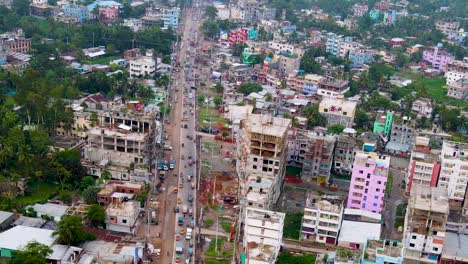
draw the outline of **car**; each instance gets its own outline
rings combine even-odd
[[[179,185],[179,188],[182,189],[183,187],[183,183],[182,181]]]
[[[193,240],[190,240],[189,245],[189,247],[193,247],[194,243]]]
[[[183,229],[182,229],[178,232],[182,235],[186,234],[185,233],[185,230]]]
[[[177,198],[177,204],[181,204],[181,199],[179,198]]]
[[[175,261],[176,263],[180,263],[180,258],[178,257],[176,257]]]
[[[176,241],[180,241],[180,235],[178,234],[176,234]]]
[[[177,213],[179,213],[179,209],[178,206],[175,206],[174,208],[174,212]]]
[[[176,187],[175,187],[173,192],[176,193],[178,192],[178,188]]]

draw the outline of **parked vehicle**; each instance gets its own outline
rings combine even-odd
[[[187,214],[188,210],[188,209],[187,205],[183,205],[182,213],[185,214]]]
[[[192,237],[192,228],[187,228],[186,234],[185,238],[186,236],[186,240],[190,240]]]
[[[190,174],[188,175],[187,176],[188,181],[191,181],[192,177]]]
[[[184,225],[184,221],[183,216],[179,216],[178,219],[178,224],[179,226],[183,226]]]
[[[169,169],[173,170],[175,166],[175,160],[170,160],[169,165]]]
[[[193,211],[190,207],[188,214],[190,217],[193,215]]]
[[[166,171],[162,170],[161,170],[159,172],[159,177],[161,181],[164,181],[166,177]]]
[[[188,198],[188,202],[192,203],[193,201],[193,195],[189,195]]]

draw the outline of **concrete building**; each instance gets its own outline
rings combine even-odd
[[[368,11],[368,7],[369,6],[365,5],[354,4],[352,8],[354,16],[359,17],[361,17],[365,15]]]
[[[372,222],[360,221],[347,220],[343,220],[342,223],[340,233],[338,239],[338,246],[341,247],[354,250],[359,252],[359,258],[357,263],[359,263],[361,250],[363,250],[366,244],[369,239],[380,239],[381,233],[381,224]]]
[[[404,242],[404,263],[412,264],[415,263],[438,263],[442,253],[446,230],[446,226],[449,209],[447,190],[440,187],[433,187],[422,185],[415,185],[412,189],[407,208],[404,225],[403,244]]]
[[[296,55],[287,56],[283,55],[284,56],[279,56],[278,63],[278,69],[280,73],[284,76],[288,76],[290,74],[297,73],[299,70],[301,58]]]
[[[148,50],[144,56],[139,56],[129,61],[129,70],[130,76],[135,77],[140,77],[149,76],[154,74],[156,70],[156,62],[154,58],[153,59],[153,54],[152,50]]]
[[[462,60],[455,60],[448,64],[447,69],[446,73],[445,71],[445,76],[447,85],[448,85],[461,79],[468,79],[468,57],[466,57]]]
[[[131,182],[113,181],[109,181],[99,192],[97,195],[97,202],[101,205],[106,206],[112,203],[115,198],[126,197],[129,199],[133,198],[132,196],[140,194],[144,189],[145,185],[143,183]]]
[[[78,23],[82,23],[89,19],[90,17],[90,12],[86,6],[82,5],[69,4],[62,7],[62,15],[60,19],[61,20],[69,22]]]
[[[236,63],[229,68],[228,73],[228,77],[230,81],[235,82],[241,82],[250,81],[254,72],[254,68],[251,67],[247,65]]]
[[[362,256],[361,264],[403,264],[403,245],[400,241],[384,240],[368,240],[364,249]]]
[[[361,48],[359,49],[350,50],[349,53],[348,57],[351,62],[353,67],[359,67],[365,64],[369,64],[373,62],[374,60],[374,56],[376,53],[375,51],[368,49]]]
[[[331,196],[326,196],[318,197],[309,192],[304,210],[304,214],[302,222],[301,233],[301,240],[311,241],[328,244],[336,245],[341,226],[344,208],[343,200],[341,197]]]
[[[429,138],[423,137],[416,137],[416,145],[411,154],[409,165],[407,172],[406,179],[406,190],[409,194],[413,185],[419,184],[434,187],[436,187],[441,166],[438,155],[431,153],[430,144],[429,146],[430,141]]]
[[[433,109],[433,103],[431,99],[425,98],[420,98],[418,99],[417,99],[413,102],[411,110],[418,115],[416,116],[418,117],[430,117],[432,113]]]
[[[452,32],[458,31],[458,30],[460,27],[460,22],[456,21],[452,21],[440,20],[441,21],[437,21],[435,24],[436,29],[443,33],[444,35],[448,35]]]
[[[416,137],[417,134],[415,130],[415,126],[414,122],[411,117],[405,116],[403,116],[402,120],[396,120],[392,122],[391,127],[390,142],[394,142],[402,144],[409,145],[410,150],[413,146],[414,146]]]
[[[162,19],[164,24],[164,28],[168,28],[177,29],[179,25],[180,8],[176,7],[178,8],[168,9],[164,9],[162,15]]]
[[[348,197],[347,208],[361,209],[377,213],[381,213],[383,208],[386,184],[389,171],[390,156],[380,155],[374,152],[368,152],[358,151],[355,156],[352,175]]]
[[[15,252],[22,249],[30,242],[35,241],[40,243],[46,246],[51,247],[54,243],[56,239],[53,235],[54,230],[43,229],[24,226],[16,226],[0,234],[0,257],[7,258],[12,258]]]
[[[349,89],[349,82],[346,80],[342,80],[334,78],[325,78],[320,81],[318,88],[317,94],[322,96],[325,97],[339,97],[344,96],[344,95]]]
[[[287,132],[291,125],[290,119],[267,116],[268,115],[251,114],[248,118],[241,121],[238,133],[237,146],[237,155],[236,170],[240,180],[241,192],[240,197],[250,206],[268,209],[277,201],[281,192],[283,180],[286,172],[287,154]]]
[[[16,219],[15,214],[10,212],[4,211],[0,211],[0,231],[2,231],[9,228],[13,223]]]
[[[139,224],[138,218],[140,211],[140,202],[136,201],[129,201],[125,202],[123,198],[121,199],[114,199],[112,203],[107,207],[106,212],[106,217],[105,221],[106,225],[106,229],[117,232],[127,233],[131,234],[135,234]]]
[[[30,38],[25,38],[25,35],[22,29],[19,29],[14,32],[10,32],[2,34],[0,34],[0,47],[6,47],[6,48],[8,52],[19,53],[25,53],[29,51],[30,51],[31,47],[32,39]]]
[[[283,229],[285,214],[283,213],[264,210],[255,208],[245,207],[244,226],[243,247],[248,259],[246,263],[255,264],[275,264],[282,244]]]
[[[454,61],[455,57],[447,52],[444,48],[443,50],[441,44],[438,45],[424,50],[423,53],[423,60],[429,62],[433,69],[434,68],[445,72],[447,69],[448,64]]]
[[[387,114],[378,115],[374,123],[373,129],[373,133],[379,133],[384,134],[387,138],[390,134],[391,128],[392,128],[393,118],[393,113],[389,112],[385,113]]]
[[[329,33],[325,34],[326,41],[325,45],[326,47],[326,51],[337,57],[341,56],[340,55],[340,49],[342,44],[352,42],[352,37],[343,37],[345,36],[334,34],[336,33]]]
[[[439,187],[447,188],[449,199],[455,202],[460,203],[464,202],[468,181],[468,143],[463,143],[448,141],[443,141],[442,151],[440,155],[441,165],[441,169],[438,184]]]
[[[328,135],[327,136],[325,128],[315,129],[315,132],[299,129],[291,129],[288,142],[289,150],[289,159],[294,161],[302,166],[301,178],[306,182],[316,181],[322,183],[328,182],[332,166],[334,145],[336,140],[334,136]]]
[[[304,84],[302,93],[308,95],[317,94],[320,83],[321,82],[326,78],[322,76],[315,74],[306,74],[304,77]]]
[[[70,207],[71,206],[57,204],[53,203],[47,203],[45,204],[36,204],[30,207],[37,213],[37,217],[41,218],[42,217],[51,217],[55,222],[59,222],[66,214]]]
[[[325,97],[319,104],[319,113],[327,118],[328,127],[329,126],[337,124],[342,125],[346,127],[352,127],[353,125],[354,119],[357,103],[355,102],[340,98],[329,98]]]
[[[468,98],[468,78],[464,78],[450,83],[448,86],[447,96],[450,97],[461,100],[465,100],[465,98]]]
[[[447,231],[446,235],[440,263],[443,264],[464,264],[468,263],[468,253],[466,249],[466,245],[468,245],[468,234],[448,232]]]
[[[357,143],[355,138],[347,135],[338,135],[336,139],[335,149],[334,149],[332,170],[334,173],[346,175],[351,175],[354,158],[356,151],[358,148]]]

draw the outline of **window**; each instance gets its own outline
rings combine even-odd
[[[367,175],[367,179],[370,179],[371,174],[369,172]]]
[[[433,251],[438,251],[439,249],[437,247],[433,247]]]
[[[379,196],[374,196],[374,199],[379,199]]]
[[[257,165],[253,165],[253,169],[257,170],[255,169],[257,169]]]
[[[418,237],[416,235],[412,235],[412,239],[416,239]]]
[[[127,221],[128,220],[124,219],[123,218],[122,223],[126,224],[124,223],[127,223]]]
[[[415,244],[414,243],[410,243],[409,246],[411,247],[415,247]]]
[[[373,203],[373,206],[376,207],[377,205],[377,203]]]
[[[381,181],[377,181],[377,184],[381,184]]]
[[[256,162],[258,161],[258,158],[254,157],[256,158],[253,158],[253,161]]]
[[[378,188],[375,190],[378,192],[380,192],[380,189]]]
[[[328,112],[328,108],[327,110],[325,107],[324,112]]]
[[[359,170],[359,174],[363,174],[363,171],[361,170]]]

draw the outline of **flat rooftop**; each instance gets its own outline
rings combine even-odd
[[[266,210],[255,208],[249,207],[247,208],[246,209],[246,214],[247,218],[252,219],[263,220],[274,223],[279,223],[284,221],[285,215],[284,213]]]
[[[254,133],[273,136],[278,137],[283,137],[287,132],[287,131],[291,125],[291,120],[286,118],[274,117],[267,115],[255,114],[251,114],[253,115],[248,115],[247,119],[245,119],[247,122],[247,128],[249,132]]]
[[[14,250],[18,250],[24,248],[30,241],[35,241],[50,247],[55,241],[55,239],[52,234],[55,231],[44,229],[25,226],[16,226],[0,234],[0,248]]]
[[[117,216],[132,216],[140,212],[140,202],[136,201],[127,201],[129,202],[125,202],[118,204],[110,204],[106,210],[106,214],[108,215]]]
[[[468,243],[468,235],[466,234],[462,234],[450,232],[446,232],[445,237],[442,254],[445,258],[451,259],[455,259],[461,262],[464,261],[468,261],[468,251],[466,250]]]
[[[409,202],[409,206],[415,209],[433,212],[448,214],[449,212],[448,194],[447,189],[440,187],[432,187],[418,184],[413,186],[410,197]]]
[[[344,220],[342,223],[340,234],[338,240],[340,242],[346,242],[363,244],[367,242],[368,239],[379,239],[381,234],[381,223],[374,223],[354,221]]]
[[[357,151],[355,156],[354,165],[363,166],[367,164],[375,164],[377,168],[380,168],[388,171],[390,163],[390,159],[391,157],[387,155],[380,155],[374,152],[371,152]]]
[[[318,209],[322,211],[330,212],[335,213],[340,213],[342,209],[343,205],[343,201],[340,197],[336,196],[325,196],[319,197],[311,193],[310,192],[306,201],[306,208],[314,209]]]
[[[397,258],[402,256],[403,245],[402,243],[397,241],[383,240],[368,240],[367,243],[365,251],[367,253],[367,257],[366,260],[369,260],[375,262],[377,254],[378,255],[388,256],[393,258]]]

